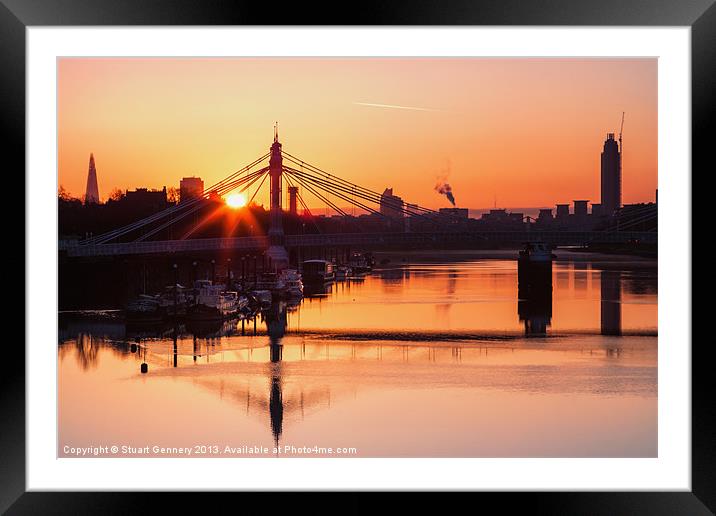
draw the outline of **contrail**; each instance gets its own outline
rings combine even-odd
[[[443,110],[429,108],[409,106],[392,105],[375,103],[354,102],[354,104],[363,106],[372,107],[385,108],[396,109],[409,110],[420,111],[437,112]]]

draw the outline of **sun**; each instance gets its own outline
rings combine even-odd
[[[246,198],[243,194],[239,193],[233,193],[229,195],[224,199],[226,203],[230,208],[237,209],[246,206]]]

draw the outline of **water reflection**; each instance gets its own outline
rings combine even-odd
[[[85,370],[95,366],[97,361],[98,351],[101,340],[100,338],[84,333],[80,333],[76,340],[76,355],[81,368]]]
[[[271,383],[269,401],[270,423],[272,433],[274,437],[274,443],[278,446],[282,432],[283,422],[283,414],[284,410],[280,370],[279,368],[271,378]]]
[[[652,403],[643,401],[656,396],[655,339],[621,335],[625,319],[631,328],[655,328],[655,277],[647,272],[589,266],[576,268],[560,263],[548,272],[519,278],[513,264],[479,263],[410,266],[410,271],[378,272],[358,284],[328,287],[316,298],[307,297],[300,305],[276,302],[253,318],[211,325],[177,324],[129,328],[120,321],[60,320],[60,358],[75,355],[79,371],[102,370],[102,377],[93,377],[107,394],[129,387],[127,381],[139,376],[149,381],[136,385],[140,395],[165,399],[204,399],[181,410],[217,419],[212,425],[203,422],[197,436],[207,431],[220,433],[236,424],[236,413],[223,411],[201,396],[202,391],[245,408],[246,415],[261,420],[274,445],[299,439],[305,414],[324,422],[327,434],[345,434],[358,441],[370,430],[365,424],[388,425],[393,416],[434,412],[434,418],[411,423],[416,439],[403,442],[395,434],[395,427],[385,426],[386,442],[412,456],[425,456],[409,446],[442,446],[431,438],[443,427],[460,436],[468,413],[478,415],[509,435],[526,403],[539,403],[519,393],[539,394],[552,405],[543,407],[553,420],[558,400],[569,394],[571,411],[611,410],[610,416],[636,426],[633,435],[651,435],[652,429],[637,426],[652,422]],[[555,320],[584,321],[584,314],[597,316],[596,328],[583,323],[583,336],[551,339]],[[485,456],[490,453],[466,437],[458,437],[444,456]],[[569,412],[565,440],[577,442],[605,430],[604,421],[592,421],[593,428],[577,430]],[[87,380],[65,364],[60,382],[86,391]],[[170,422],[154,421],[150,435],[174,435]],[[617,440],[594,452],[630,456],[630,450],[612,448]],[[132,367],[115,378],[108,367],[128,362]],[[353,428],[347,428],[330,413],[335,404]],[[524,454],[512,440],[500,455]],[[75,414],[77,400],[66,397],[64,414]],[[353,316],[354,326],[342,325],[341,311]],[[139,361],[151,365],[148,375],[139,375]],[[500,412],[488,408],[494,403],[484,392],[501,401]],[[378,446],[371,456],[396,456]],[[574,453],[554,443],[554,455]],[[509,314],[503,330],[498,330],[502,311]],[[438,400],[432,394],[448,390],[453,394]],[[634,453],[649,456],[651,444]],[[127,405],[125,417],[130,419],[136,407]],[[429,320],[421,316],[422,306],[428,306]],[[615,398],[632,400],[613,407]],[[510,334],[514,323],[519,323],[519,332]],[[372,402],[361,406],[358,400],[368,398]],[[240,425],[252,436],[247,422]],[[519,336],[548,338],[527,340]],[[560,280],[570,286],[560,289]]]
[[[524,333],[526,337],[543,336],[547,335],[547,327],[551,324],[552,310],[552,262],[534,264],[520,263],[520,270],[518,274],[518,312],[519,320],[524,322]]]
[[[622,284],[621,271],[603,270],[600,275],[601,295],[601,335],[621,335],[621,315],[622,307],[621,302]]]

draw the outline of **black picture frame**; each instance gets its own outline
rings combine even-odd
[[[716,7],[713,0],[548,0],[490,0],[362,2],[350,5],[296,2],[284,5],[236,0],[0,0],[0,107],[3,131],[3,164],[7,175],[19,176],[25,168],[25,30],[27,26],[100,25],[526,25],[691,26],[692,115],[692,169],[714,170],[712,146],[714,95],[716,91]],[[692,492],[589,493],[525,493],[481,494],[508,510],[524,506],[537,513],[642,514],[709,514],[716,510],[714,465],[716,461],[715,438],[711,424],[715,407],[711,399],[711,366],[706,357],[708,338],[692,345]],[[0,397],[0,510],[12,514],[99,514],[138,513],[151,508],[150,493],[25,492],[25,357],[18,352],[2,370]],[[312,495],[299,498],[317,510],[364,512],[384,504],[377,494],[352,495],[335,507],[331,501]],[[202,496],[186,493],[156,493],[163,511],[169,512],[173,504],[187,511],[195,506],[207,510]],[[268,493],[249,499],[273,512],[295,503],[295,499]],[[445,506],[416,493],[409,502],[426,510],[444,510]],[[10,258],[10,266],[27,274],[24,252],[19,250]],[[222,493],[220,502],[213,498],[210,506],[219,508],[227,495]],[[19,224],[13,241],[21,242]],[[245,508],[247,497],[243,494],[241,507]]]

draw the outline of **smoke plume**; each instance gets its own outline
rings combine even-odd
[[[446,181],[450,173],[450,164],[448,161],[447,169],[438,176],[437,183],[435,187],[435,191],[441,195],[445,195],[454,207],[456,205],[454,196],[450,184]]]
[[[455,206],[455,199],[452,190],[451,186],[446,182],[441,182],[436,185],[435,189],[438,193],[446,196],[453,206]]]

